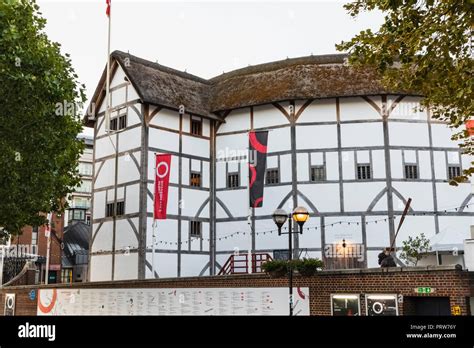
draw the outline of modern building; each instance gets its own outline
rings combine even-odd
[[[68,225],[64,230],[62,264],[62,278],[61,282],[66,283],[79,282],[83,282],[87,280],[88,259],[90,236],[91,238],[91,226],[82,221],[78,221]]]
[[[92,170],[93,140],[91,137],[84,135],[80,135],[78,139],[84,141],[85,147],[78,164],[78,170],[82,180],[80,186],[73,192],[68,200],[69,207],[65,212],[65,226],[67,226],[74,222],[81,221],[90,224],[91,214],[90,208],[91,206],[92,178],[93,168]]]
[[[252,253],[276,255],[287,249],[287,237],[278,236],[271,216],[276,207],[291,211],[300,204],[308,208],[310,216],[302,235],[294,234],[295,257],[319,257],[331,266],[340,260],[363,267],[377,267],[377,254],[392,242],[408,198],[412,199],[411,207],[395,242],[396,247],[410,235],[424,234],[429,238],[445,232],[452,244],[461,244],[467,238],[474,212],[470,182],[451,187],[448,182],[469,166],[472,159],[462,154],[447,125],[430,117],[429,110],[418,111],[421,95],[384,89],[373,71],[354,69],[346,65],[344,55],[309,56],[253,66],[229,72],[208,80],[118,51],[111,54],[111,131],[106,133],[104,119],[106,74],[104,70],[92,100],[91,112],[85,119],[87,126],[94,128],[92,236],[90,250],[90,281],[218,274],[230,255]],[[263,208],[248,209],[248,134],[249,130],[269,130],[268,151]],[[154,153],[172,154],[167,220],[157,220],[156,243],[152,245],[154,162]],[[156,272],[152,274],[152,247],[154,249]]]

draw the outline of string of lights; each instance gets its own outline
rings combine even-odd
[[[323,225],[312,226],[304,227],[304,229],[308,231],[313,229],[316,230],[321,230],[324,226],[324,229],[338,225],[357,226],[361,225],[364,222],[358,221],[352,221],[343,220],[334,222]],[[407,216],[418,216],[435,215],[441,213],[446,213],[450,211],[458,211],[467,208],[474,203],[466,204],[457,207],[449,208],[430,213],[425,212],[421,213],[412,212],[408,212]],[[189,241],[175,242],[171,241],[159,240],[155,242],[155,246],[160,245],[186,245],[198,241],[210,241],[209,238],[192,237]],[[244,236],[250,234],[250,231],[237,231],[230,234],[216,238],[219,241],[230,239],[240,235]],[[392,217],[387,217],[375,220],[365,221],[365,225],[374,224],[381,222],[386,222]],[[255,235],[264,235],[278,232],[278,229],[269,229],[271,230],[266,230],[255,232]],[[125,252],[132,250],[136,250],[138,248],[127,247],[120,249],[115,250]],[[100,250],[93,253],[105,252],[104,250]],[[147,245],[147,249],[154,247],[151,245]],[[397,215],[392,218],[397,220]],[[284,232],[288,227],[283,227]]]

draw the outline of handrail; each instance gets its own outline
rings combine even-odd
[[[228,259],[224,265],[219,272],[218,275],[237,274],[242,274],[249,273],[250,267],[248,254],[234,254],[230,255]],[[273,259],[268,253],[251,253],[251,273],[259,273],[263,272],[261,267],[263,263]]]

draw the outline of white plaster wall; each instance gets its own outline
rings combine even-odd
[[[291,155],[289,154],[287,155],[281,155],[280,158],[280,178],[282,183],[288,182],[291,183],[292,179],[292,170]]]
[[[209,158],[210,154],[210,149],[209,140],[196,137],[183,135],[182,138],[183,153],[191,154],[197,156]]]
[[[341,124],[341,141],[342,147],[350,147],[373,146],[379,146],[383,145],[383,130],[381,121],[376,123],[361,123]],[[336,137],[335,141],[338,139]]]
[[[99,219],[105,217],[105,199],[106,193],[105,191],[101,191],[99,192],[95,192],[94,195],[94,203],[92,208],[93,210],[93,218],[95,219]]]
[[[159,249],[176,250],[177,248],[176,244],[177,240],[177,220],[169,218],[165,220],[156,220],[157,225],[155,230],[156,242],[155,248]],[[148,216],[147,221],[147,228],[146,245],[151,248],[152,242],[152,238],[153,230],[152,226],[153,222],[153,218]]]
[[[340,207],[339,192],[339,184],[335,183],[333,184],[302,184],[298,185],[298,189],[307,197],[320,212],[334,212],[339,211]],[[307,207],[306,201],[305,203],[301,198],[297,198],[299,202]]]
[[[225,205],[234,217],[248,216],[249,207],[248,190],[241,190],[237,190],[221,191],[217,192],[217,196]],[[218,212],[217,218],[226,218],[229,216],[221,208]],[[268,197],[264,196],[264,206],[267,202],[267,198]],[[218,202],[217,204],[218,208],[220,205]],[[261,208],[257,208],[256,211],[257,211]]]
[[[431,162],[430,155],[429,151],[420,151],[418,152],[419,160],[419,167],[418,165],[419,171],[419,178],[422,179],[430,179],[432,178],[431,171]]]
[[[91,255],[90,262],[90,281],[107,281],[111,280],[112,259],[112,255]]]
[[[333,148],[337,147],[337,129],[336,125],[300,126],[296,126],[296,145],[297,149],[314,149]]]
[[[104,221],[99,230],[99,224],[93,224],[93,234],[94,242],[92,245],[91,250],[92,252],[103,251],[112,251],[112,239],[113,223],[110,219],[110,221]]]
[[[342,151],[342,167],[343,179],[346,180],[351,180],[355,179],[354,155],[354,151]]]
[[[366,119],[379,119],[381,118],[377,111],[367,102],[363,98],[359,97],[349,98],[340,98],[340,117],[341,121],[357,120]],[[381,106],[380,97],[368,97],[379,105],[379,107]]]
[[[367,247],[379,247],[381,248],[379,252],[381,252],[383,248],[390,246],[389,227],[388,219],[387,221],[380,220],[386,216],[378,216],[366,216],[366,222],[370,222],[366,226]],[[396,227],[399,221],[395,220],[395,225]],[[377,223],[374,222],[377,221]]]
[[[128,214],[138,213],[139,211],[139,197],[140,185],[137,184],[133,185],[127,186],[127,190],[126,192],[127,198],[125,206],[125,213]],[[105,206],[105,203],[102,205]]]
[[[383,150],[376,150],[372,151],[372,166],[373,178],[376,179],[382,179],[386,177],[385,164],[385,155]]]
[[[229,132],[246,130],[250,129],[250,108],[242,108],[244,109],[233,110],[225,119],[225,123],[221,124],[219,128],[217,133],[224,133]]]
[[[177,277],[177,254],[159,253],[155,253],[155,270],[158,274],[160,278]],[[153,278],[151,271],[147,266],[146,271],[146,279]],[[147,254],[146,258],[150,265],[152,264],[152,256],[151,252]]]
[[[337,120],[336,109],[336,103],[334,98],[329,99],[321,99],[313,101],[300,115],[296,123],[315,122],[334,122]],[[306,101],[297,101],[295,104],[295,112],[299,111]]]
[[[181,276],[185,277],[188,276],[199,276],[200,273],[209,261],[209,256],[205,255],[185,255],[184,253],[181,257],[182,264],[188,265],[184,269],[182,268],[181,272]],[[209,269],[207,269],[203,275],[209,275]]]
[[[138,253],[130,253],[126,255],[120,254],[116,254],[115,257],[114,280],[138,279]]]
[[[183,188],[182,191],[182,204],[181,202],[182,210],[182,215],[193,217],[195,216],[199,209],[202,205],[209,197],[209,192],[200,190],[189,189]],[[199,217],[209,217],[209,207],[207,203],[204,209],[201,213]]]
[[[390,145],[403,146],[429,146],[429,142],[428,127],[427,123],[416,123],[394,122],[389,122],[389,139]]]
[[[95,148],[95,159],[96,161],[104,157],[115,154],[116,140],[116,135],[113,135],[113,134],[109,137],[105,137],[98,139],[96,139],[94,144]]]
[[[149,146],[155,148],[159,149],[163,151],[167,151],[178,152],[179,150],[179,134],[170,132],[158,129],[150,128],[149,131]]]
[[[135,181],[140,179],[140,174],[139,169],[130,155],[123,155],[118,157],[118,184],[126,183],[131,181]],[[139,161],[140,159],[140,154],[136,152],[132,155]]]
[[[268,153],[273,153],[271,152],[290,150],[290,127],[285,127],[283,128],[273,129],[269,131],[268,140],[268,145],[267,149]]]
[[[254,107],[254,128],[265,128],[271,126],[288,124],[288,120],[282,112],[272,105],[265,105],[259,106]],[[289,112],[289,102],[282,102],[281,105],[283,107]]]
[[[363,182],[359,183],[348,183],[344,184],[344,206],[346,211],[366,211],[371,203],[375,198],[387,185],[383,182]]]
[[[411,208],[415,211],[418,210],[433,210],[433,203],[432,184],[428,182],[393,182],[393,187],[398,190],[405,199],[412,198]],[[394,205],[394,209],[403,210],[404,204],[393,194]]]
[[[427,120],[427,116],[426,111],[419,111],[420,101],[421,98],[417,97],[406,96],[394,107],[389,116],[390,119],[420,120]],[[393,102],[398,98],[395,96],[389,96],[387,100],[390,109],[393,104]]]
[[[179,113],[176,111],[163,108],[151,119],[150,124],[153,125],[164,127],[166,128],[175,130],[179,130]],[[189,122],[189,116],[186,121]],[[185,122],[183,117],[183,119],[183,126]],[[152,110],[150,110],[151,114]]]
[[[96,177],[95,181],[93,185],[94,189],[96,189],[107,186],[113,185],[114,181],[113,183],[115,172],[115,162],[113,158],[111,159],[106,160],[101,169],[100,172],[97,172],[99,167],[100,167],[100,163],[98,162],[95,163],[95,172]]]
[[[139,127],[135,127],[137,128],[127,129],[123,130],[118,133],[119,139],[119,143],[118,152],[122,152],[138,148],[140,148],[141,144],[141,128]]]
[[[127,219],[119,218],[116,221],[116,250],[124,249],[128,247],[130,248],[134,248],[138,247],[138,241],[132,227]],[[138,218],[130,219],[138,232]]]

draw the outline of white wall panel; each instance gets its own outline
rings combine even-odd
[[[429,151],[420,151],[418,152],[419,160],[419,178],[422,179],[431,179],[432,175],[431,174],[431,162],[430,155]]]
[[[360,223],[361,219],[360,217],[354,217],[336,216],[334,217],[327,217],[325,220],[325,240],[326,244],[336,244],[341,243],[344,238],[347,243],[362,243],[362,232]],[[349,225],[346,223],[348,222],[352,223]],[[359,225],[356,223],[359,222]]]
[[[282,112],[272,105],[265,105],[259,106],[254,107],[254,128],[263,128],[271,126],[289,124],[288,120]],[[289,102],[283,102],[279,104],[289,112]]]
[[[339,192],[339,184],[303,184],[298,185],[298,189],[311,201],[320,212],[332,212],[339,211],[340,207]],[[306,203],[300,198],[298,198],[299,203],[306,206]]]
[[[381,216],[367,216],[366,219],[367,224],[366,225],[366,229],[367,247],[380,247],[384,248],[390,246],[389,225],[388,221],[383,221]],[[395,220],[395,225],[397,225],[399,221]],[[383,250],[381,248],[380,253]],[[386,204],[385,209],[386,211]],[[377,223],[374,222],[377,221]]]
[[[297,175],[297,180],[300,181],[308,181],[310,180],[309,175],[309,166],[308,155],[305,153],[300,153],[298,154],[297,155],[297,168],[298,166]]]
[[[432,184],[425,182],[394,182],[393,187],[398,190],[405,199],[412,198],[411,208],[416,211],[417,210],[433,210],[433,203]],[[394,207],[396,210],[399,205],[398,200],[394,194]]]
[[[355,120],[374,119],[380,119],[381,117],[373,107],[361,97],[357,97],[353,98],[340,98],[340,115],[341,121]],[[380,97],[371,97],[378,105]]]
[[[118,151],[121,152],[133,149],[138,148],[141,146],[141,129],[142,128],[138,127],[137,128],[133,128],[128,130],[124,130],[118,133],[119,135],[119,146]]]
[[[365,182],[359,183],[348,183],[344,184],[344,206],[346,211],[365,211],[377,195],[386,185],[384,182],[373,182],[369,183]]]
[[[92,209],[93,209],[93,219],[99,219],[105,217],[105,199],[106,193],[105,191],[101,191],[99,192],[95,192],[94,195],[94,201]]]
[[[116,248],[117,250],[129,248],[134,248],[138,247],[138,242],[137,237],[134,232],[132,227],[127,219],[120,218],[116,220]],[[138,232],[138,218],[130,219]]]
[[[337,147],[337,129],[336,125],[320,125],[316,126],[300,126],[296,127],[296,147],[299,149],[314,149],[333,148]]]
[[[389,122],[389,137],[390,145],[403,146],[429,146],[428,126],[427,123],[415,123]]]
[[[343,179],[346,180],[351,180],[355,179],[355,175],[354,156],[354,152],[352,151],[342,151],[342,163]]]
[[[107,281],[112,280],[111,278],[112,272],[111,274],[112,266],[112,255],[92,255],[90,259],[90,281]]]
[[[98,139],[95,140],[95,158],[96,160],[101,158],[104,157],[115,154],[116,138],[115,134],[110,136],[111,137],[106,137]]]
[[[100,163],[98,162],[95,163],[95,171],[96,179],[94,183],[94,189],[97,189],[105,186],[109,186],[114,184],[112,180],[113,180],[115,171],[115,162],[113,158],[105,161],[105,162],[102,166],[102,167],[99,173],[98,170],[100,166]]]
[[[196,137],[189,136],[183,135],[182,138],[183,153],[190,154],[202,157],[209,158],[210,152],[210,147],[209,140]]]
[[[119,281],[117,280],[138,279],[138,253],[130,253],[126,255],[122,254],[116,254],[115,257],[114,280]]]
[[[92,252],[103,251],[112,251],[112,241],[113,221],[104,221],[102,225],[99,230],[99,224],[94,224],[94,235],[93,233],[94,242],[91,248]]]
[[[342,147],[348,147],[371,146],[379,146],[383,145],[383,127],[381,121],[376,123],[363,123],[345,124],[341,124],[341,143]]]
[[[175,130],[179,130],[179,113],[176,111],[163,108],[151,119],[150,124],[167,128]],[[185,122],[183,118],[183,126]],[[187,122],[189,122],[189,118],[188,117]],[[150,113],[152,112],[151,110]]]
[[[289,153],[288,155],[284,155],[280,156],[280,178],[282,183],[289,182],[293,181],[292,180],[292,167],[291,156]]]
[[[140,209],[139,208],[139,197],[140,185],[138,184],[134,184],[136,185],[127,186],[127,190],[126,192],[127,198],[125,206],[125,213],[128,214],[138,213]]]
[[[302,112],[297,121],[298,123],[311,122],[333,122],[337,121],[336,110],[336,103],[334,98],[329,99],[325,99],[315,100]],[[306,101],[299,101],[295,104],[296,108],[295,112],[297,112]]]
[[[290,130],[289,126],[284,128],[273,129],[269,131],[267,149],[268,153],[273,153],[271,152],[290,150]]]
[[[339,178],[339,164],[338,153],[336,152],[329,152],[327,153],[326,154],[326,172],[327,180],[338,180]]]
[[[381,179],[386,177],[385,164],[385,155],[383,150],[376,150],[372,151],[372,167],[373,177],[376,179]]]
[[[419,111],[420,102],[420,98],[418,97],[405,96],[393,109],[390,114],[389,119],[397,118],[395,119],[418,120],[427,120],[427,116],[426,111]],[[395,96],[390,96],[387,101],[389,110],[392,107],[393,103],[397,97]]]
[[[164,151],[169,150],[167,151],[179,152],[179,134],[157,129],[151,128],[149,130],[149,146],[152,147],[164,150]]]
[[[219,128],[217,133],[224,133],[229,132],[246,130],[250,129],[250,108],[242,108],[244,109],[233,110],[225,119],[225,123],[221,124]]]
[[[390,150],[391,174],[392,178],[396,179],[400,179],[404,178],[404,171],[402,163],[403,163],[402,158],[402,151],[400,150]]]

